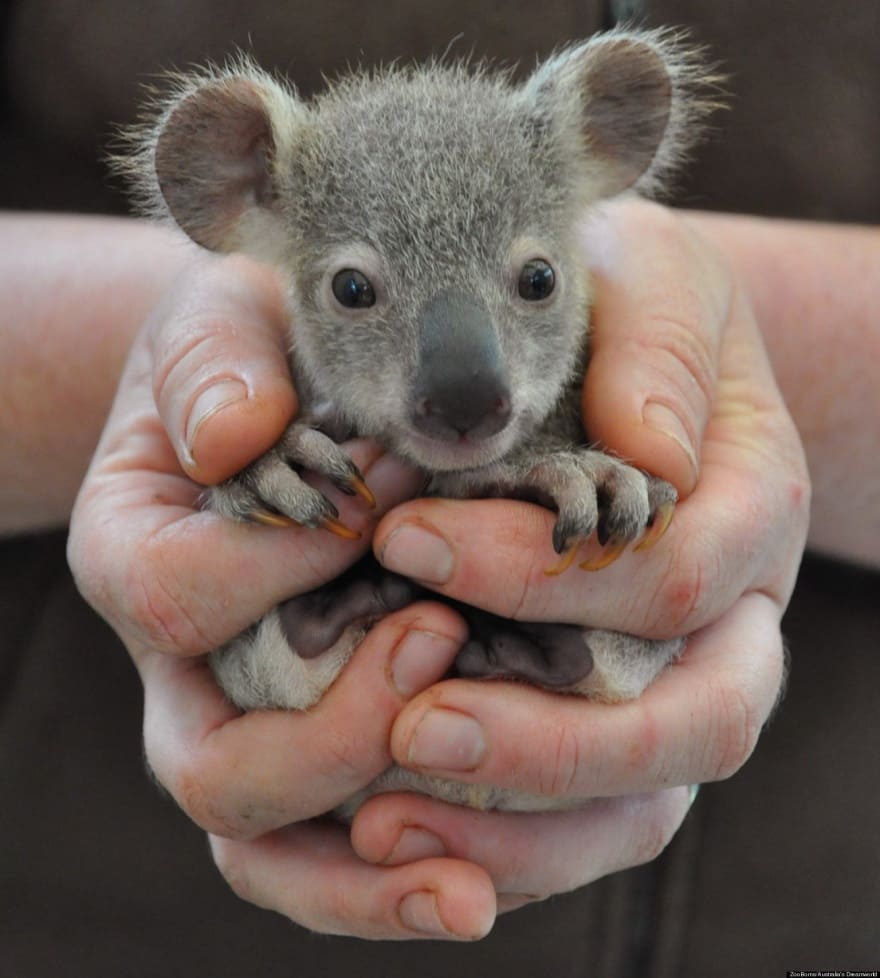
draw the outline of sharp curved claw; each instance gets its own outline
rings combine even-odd
[[[639,551],[651,548],[661,539],[666,532],[672,520],[675,508],[675,502],[671,501],[657,507],[653,521],[640,541],[633,549]]]
[[[609,541],[608,545],[597,555],[584,561],[579,564],[580,568],[587,571],[597,571],[605,568],[617,560],[626,548],[628,541],[624,538],[612,538]]]
[[[361,533],[347,526],[339,520],[329,516],[323,518],[318,525],[321,528],[327,530],[340,538],[352,540],[359,540],[361,537]]]
[[[548,576],[558,576],[565,572],[574,563],[580,546],[579,541],[565,550],[560,561],[556,564],[544,570],[544,574]]]
[[[268,510],[258,509],[250,512],[248,518],[263,525],[286,528],[297,527],[301,525],[294,520],[282,514],[272,512]]]
[[[375,509],[377,505],[375,496],[360,476],[356,476],[352,475],[349,480],[349,485],[354,491],[358,495],[362,498],[371,509]]]

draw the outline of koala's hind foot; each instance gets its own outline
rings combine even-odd
[[[301,710],[314,705],[334,681],[372,624],[391,612],[404,607],[414,600],[419,589],[406,579],[384,571],[369,556],[329,584],[284,602],[245,632],[210,656],[210,660],[215,676],[229,699],[242,709],[282,708]]]
[[[469,638],[455,660],[455,672],[463,677],[520,679],[554,691],[569,692],[608,702],[637,698],[684,649],[685,639],[651,640],[611,631],[567,625],[510,621],[476,609],[461,607],[469,626]]]
[[[458,675],[470,678],[509,678],[520,679],[549,689],[568,690],[584,679],[593,669],[592,657],[582,628],[573,625],[520,622],[499,617],[478,609],[455,604],[468,623],[469,637],[455,660],[455,670]]]
[[[326,435],[305,423],[293,422],[273,448],[239,473],[209,491],[208,502],[210,508],[229,518],[275,525],[301,525],[313,528],[322,528],[342,537],[356,539],[359,535],[339,520],[339,512],[332,502],[302,479],[297,470],[309,470],[323,475],[347,495],[359,495],[372,509],[376,502],[357,467],[344,450]]]

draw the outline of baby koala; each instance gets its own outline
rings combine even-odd
[[[227,517],[277,525],[302,525],[353,536],[328,498],[301,478],[303,471],[318,472],[343,491],[374,503],[361,474],[338,443],[348,436],[369,436],[426,472],[428,494],[461,497],[502,496],[534,500],[558,512],[552,541],[561,561],[547,572],[561,573],[577,560],[581,545],[595,533],[606,550],[580,566],[598,570],[630,544],[651,545],[666,530],[677,497],[671,486],[588,444],[581,421],[580,391],[587,362],[590,284],[576,228],[590,206],[630,188],[653,191],[682,154],[703,111],[699,60],[668,33],[617,30],[569,47],[544,62],[522,83],[482,65],[432,63],[353,73],[310,102],[248,61],[181,77],[138,136],[137,151],[122,162],[148,212],[170,218],[197,243],[216,252],[243,252],[281,268],[289,288],[291,370],[302,411],[272,450],[209,494],[209,506]],[[338,581],[282,605],[211,657],[215,675],[230,699],[242,708],[306,708],[322,697],[373,622],[417,597],[416,585],[363,562]],[[636,697],[683,649],[683,640],[651,641],[597,629],[509,621],[457,604],[469,623],[471,636],[455,663],[458,675],[511,677],[612,702]],[[347,806],[348,815],[374,791],[408,789],[475,806],[529,811],[553,806],[553,801],[442,781],[393,768]]]

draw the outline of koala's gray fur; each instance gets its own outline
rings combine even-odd
[[[655,537],[672,512],[674,489],[585,444],[580,416],[580,388],[586,363],[590,289],[575,229],[587,207],[630,188],[654,192],[685,151],[696,121],[711,105],[698,59],[669,33],[618,30],[559,51],[521,84],[483,65],[434,63],[351,74],[308,103],[247,60],[179,77],[121,163],[148,214],[171,218],[195,241],[218,252],[242,251],[282,268],[289,284],[292,373],[303,411],[274,449],[210,494],[210,506],[233,518],[297,523],[345,532],[330,501],[299,478],[295,468],[317,470],[348,492],[370,497],[349,457],[326,432],[372,436],[431,475],[428,492],[453,496],[512,495],[536,499],[559,510],[552,542],[569,562],[595,530],[612,555],[644,534]],[[318,700],[351,655],[371,621],[413,598],[414,587],[389,574],[369,582],[357,577],[317,614],[313,598],[289,601],[211,658],[226,694],[242,708],[306,708]],[[636,697],[681,650],[684,640],[648,641],[593,629],[491,622],[471,616],[472,638],[458,659],[462,675],[517,675],[548,686],[613,700]],[[426,779],[395,768],[364,793],[410,787],[456,802],[520,810],[556,807],[557,802]]]

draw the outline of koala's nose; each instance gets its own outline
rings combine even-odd
[[[500,351],[488,310],[464,293],[448,292],[436,296],[423,309],[420,320],[419,362],[416,379],[412,389],[411,423],[422,433],[444,441],[458,440],[463,437],[476,441],[490,437],[505,427],[511,415],[510,393]]]
[[[423,433],[441,440],[451,440],[466,437],[475,441],[487,438],[504,428],[510,416],[510,400],[506,387],[495,377],[483,377],[475,373],[462,378],[453,378],[447,383],[439,383],[417,393],[412,418],[415,427]]]

